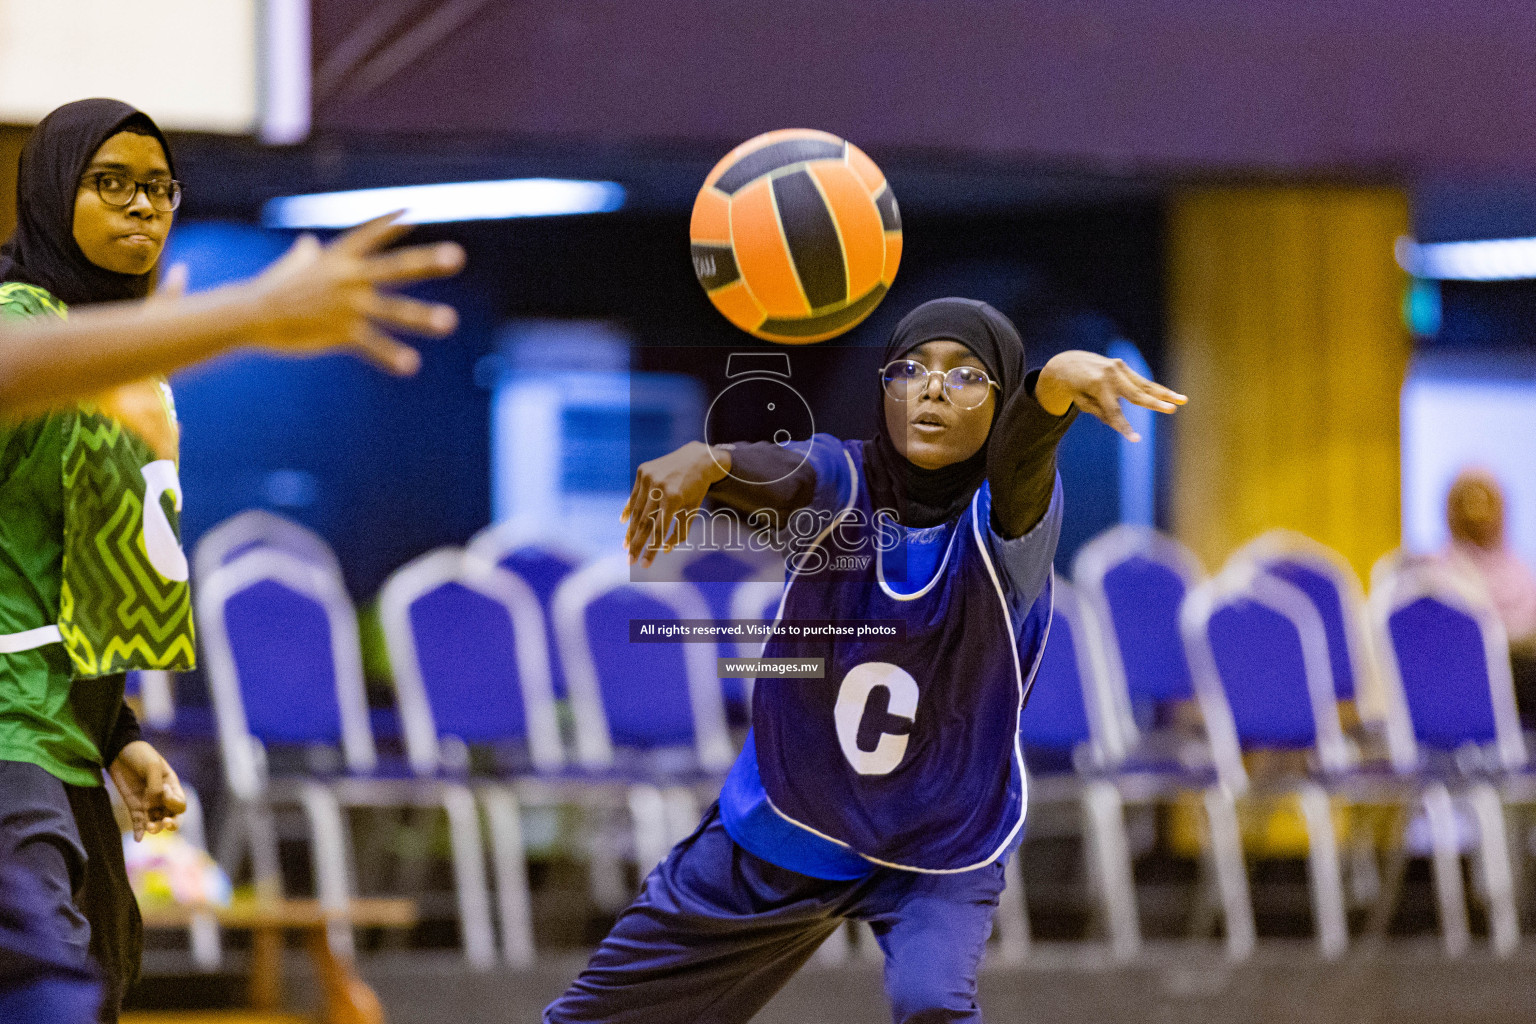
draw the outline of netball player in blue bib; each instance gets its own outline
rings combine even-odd
[[[770,640],[765,657],[824,658],[823,679],[757,679],[751,733],[714,806],[656,869],[568,991],[545,1011],[546,1024],[727,1024],[749,1020],[844,920],[868,921],[886,957],[885,986],[896,1024],[977,1021],[976,974],[1003,884],[1003,863],[1021,840],[1026,798],[1018,725],[1051,620],[1051,568],[1063,511],[1054,450],[1079,408],[1135,439],[1118,401],[1171,413],[1184,398],[1095,353],[1066,352],[1027,374],[1024,347],[1012,323],[984,302],[946,298],[920,305],[899,324],[883,358],[877,433],[872,441],[844,441],[822,434],[796,444],[689,445],[640,467],[627,513],[631,557],[645,560],[685,539],[687,519],[706,499],[773,522],[794,538],[780,619],[831,622],[900,620],[904,635]]]

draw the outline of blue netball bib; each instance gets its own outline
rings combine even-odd
[[[1051,594],[1048,582],[1017,622],[989,543],[987,488],[980,489],[967,512],[936,534],[925,530],[909,550],[906,531],[877,516],[862,485],[861,445],[834,441],[851,483],[849,501],[807,545],[791,555],[792,572],[778,616],[788,620],[902,620],[904,638],[773,639],[764,653],[767,657],[825,658],[824,679],[758,678],[754,691],[751,759],[770,810],[782,822],[875,865],[930,872],[968,871],[999,858],[1019,834],[1025,814],[1025,780],[1018,738],[1020,716],[1050,622]],[[1053,551],[1059,507],[1045,539]]]

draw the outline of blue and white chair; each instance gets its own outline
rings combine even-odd
[[[322,568],[341,581],[343,574],[339,560],[328,543],[314,531],[290,519],[264,509],[254,508],[240,512],[220,522],[202,535],[192,553],[194,592],[208,575],[220,566],[258,547],[275,549]],[[204,709],[199,706],[174,708],[174,682],[172,673],[140,672],[146,718],[157,729],[174,731],[177,739],[198,740],[211,737],[216,728],[204,715]]]
[[[1193,697],[1189,668],[1179,626],[1179,609],[1187,593],[1204,580],[1205,574],[1194,555],[1175,539],[1148,527],[1120,525],[1107,530],[1083,546],[1074,560],[1073,579],[1083,596],[1106,625],[1104,646],[1111,670],[1122,677],[1142,725],[1149,725],[1161,707]]]
[[[545,530],[535,529],[524,523],[509,521],[491,525],[478,532],[466,546],[467,553],[475,559],[497,565],[517,575],[534,593],[546,623],[550,620],[553,595],[563,581],[588,559],[575,548]],[[564,673],[555,638],[551,634],[547,636],[547,659],[549,663],[554,694],[558,699],[565,695]]]
[[[491,747],[511,756],[495,775],[476,786],[489,825],[505,957],[514,966],[529,966],[535,959],[519,783],[557,774],[565,765],[547,656],[544,619],[536,595],[521,579],[501,567],[456,548],[440,548],[412,561],[389,577],[380,594],[380,616],[390,654],[411,769],[420,779],[466,778],[470,747]]]
[[[259,546],[274,547],[333,570],[340,576],[340,565],[328,544],[315,533],[297,523],[262,509],[251,509],[228,518],[205,532],[193,552],[192,566],[195,579],[200,583],[212,570],[243,553]],[[143,724],[156,731],[185,730],[187,725],[176,721],[175,674],[167,671],[145,670],[128,673],[128,693],[140,700]]]
[[[1386,563],[1374,578],[1368,606],[1388,701],[1387,735],[1393,769],[1416,784],[1426,813],[1444,944],[1449,954],[1458,957],[1469,948],[1470,936],[1460,862],[1464,838],[1473,840],[1479,853],[1487,894],[1492,945],[1497,956],[1511,956],[1519,942],[1512,859],[1503,810],[1504,799],[1528,804],[1533,798],[1529,754],[1517,715],[1505,629],[1479,586],[1438,561],[1404,559]],[[1463,837],[1458,826],[1457,805],[1468,808],[1476,825],[1476,837]]]
[[[1142,942],[1122,798],[1111,776],[1138,741],[1127,701],[1118,697],[1105,664],[1100,629],[1093,612],[1071,584],[1057,576],[1053,583],[1053,614],[1049,633],[1021,721],[1020,740],[1028,763],[1035,752],[1046,751],[1054,763],[1074,765],[1066,771],[1030,771],[1027,794],[1031,805],[1076,804],[1081,808],[1088,874],[1098,895],[1113,957],[1122,961],[1137,956]],[[1024,905],[1020,853],[1009,861],[1007,886],[1019,894],[999,909],[998,920],[1003,960],[1017,963],[1026,956],[1029,940]]]
[[[328,909],[344,915],[355,890],[345,807],[441,807],[448,815],[465,955],[475,966],[488,967],[496,960],[477,809],[471,791],[460,783],[374,778],[378,763],[366,700],[356,614],[337,572],[275,548],[257,546],[210,571],[200,582],[196,599],[227,782],[249,839],[258,887],[270,896],[282,893],[273,806],[298,805],[308,820],[318,896]],[[295,774],[272,777],[268,754],[278,746],[303,749],[307,766]],[[339,922],[328,931],[333,949],[350,954],[351,929]],[[227,854],[220,860],[232,868],[239,857]],[[235,829],[226,829],[226,837],[242,838]]]
[[[1339,719],[1325,626],[1308,594],[1284,580],[1241,564],[1192,590],[1182,609],[1182,625],[1195,687],[1225,801],[1246,797],[1263,800],[1292,795],[1298,797],[1307,829],[1310,887],[1321,955],[1331,960],[1343,954],[1349,942],[1339,845],[1332,818],[1330,792],[1341,792],[1356,761]],[[1242,756],[1251,749],[1310,752],[1315,769],[1271,778],[1251,778]]]
[[[1365,607],[1365,593],[1351,565],[1335,550],[1295,531],[1276,529],[1255,538],[1228,558],[1227,569],[1244,566],[1275,575],[1307,594],[1324,622],[1337,698],[1354,711],[1354,719],[1345,721],[1346,730],[1360,743],[1363,760],[1373,763],[1385,761],[1384,737],[1387,701],[1380,678]],[[1360,829],[1350,844],[1348,858],[1351,887],[1357,898],[1382,891],[1375,839],[1370,830]]]
[[[1385,699],[1378,679],[1366,615],[1364,590],[1348,561],[1331,548],[1292,530],[1272,530],[1254,539],[1231,556],[1228,567],[1244,565],[1275,575],[1304,592],[1322,619],[1328,642],[1330,663],[1337,697],[1342,701],[1354,701],[1363,719],[1380,721],[1385,715]]]
[[[593,562],[570,576],[554,594],[553,625],[565,667],[575,727],[575,765],[596,777],[623,781],[634,826],[635,857],[643,877],[676,841],[693,831],[699,815],[698,791],[717,788],[735,757],[716,663],[717,645],[712,642],[630,643],[630,620],[708,619],[708,608],[694,586],[680,582],[632,582],[626,556],[620,555]]]
[[[1068,798],[1080,790],[1093,875],[1105,904],[1104,913],[1114,955],[1121,958],[1133,956],[1139,945],[1139,928],[1132,872],[1132,854],[1125,833],[1123,805],[1160,805],[1188,794],[1200,794],[1207,825],[1203,854],[1225,924],[1225,945],[1228,958],[1241,961],[1253,952],[1254,934],[1235,806],[1223,795],[1203,744],[1188,745],[1173,757],[1146,753],[1122,678],[1113,667],[1105,640],[1106,628],[1081,590],[1056,579],[1052,628],[1023,719],[1021,742],[1029,749],[1053,751],[1056,763],[1070,762],[1074,775],[1033,773],[1030,799]]]

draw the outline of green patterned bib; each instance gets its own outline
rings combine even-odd
[[[138,669],[187,670],[195,665],[195,638],[188,581],[188,563],[180,544],[179,521],[183,495],[177,473],[175,411],[170,389],[162,379],[124,386],[52,417],[62,433],[63,558],[57,624],[75,679],[92,678]],[[65,306],[46,292],[26,284],[0,284],[0,301],[14,315],[66,315]]]
[[[195,642],[188,581],[188,563],[180,544],[179,526],[182,492],[174,459],[158,458],[145,441],[108,408],[83,403],[66,435],[63,456],[64,514],[64,560],[58,626],[78,678],[115,674],[130,669],[187,670],[195,664]],[[168,385],[157,381],[164,416],[173,425],[176,419]]]

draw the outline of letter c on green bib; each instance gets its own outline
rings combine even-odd
[[[144,465],[141,470],[145,483],[145,494],[143,508],[143,539],[147,558],[156,571],[167,580],[183,582],[189,578],[188,561],[160,501],[162,495],[169,491],[173,496],[175,509],[180,512],[183,502],[183,494],[174,462],[170,460],[158,460]]]

